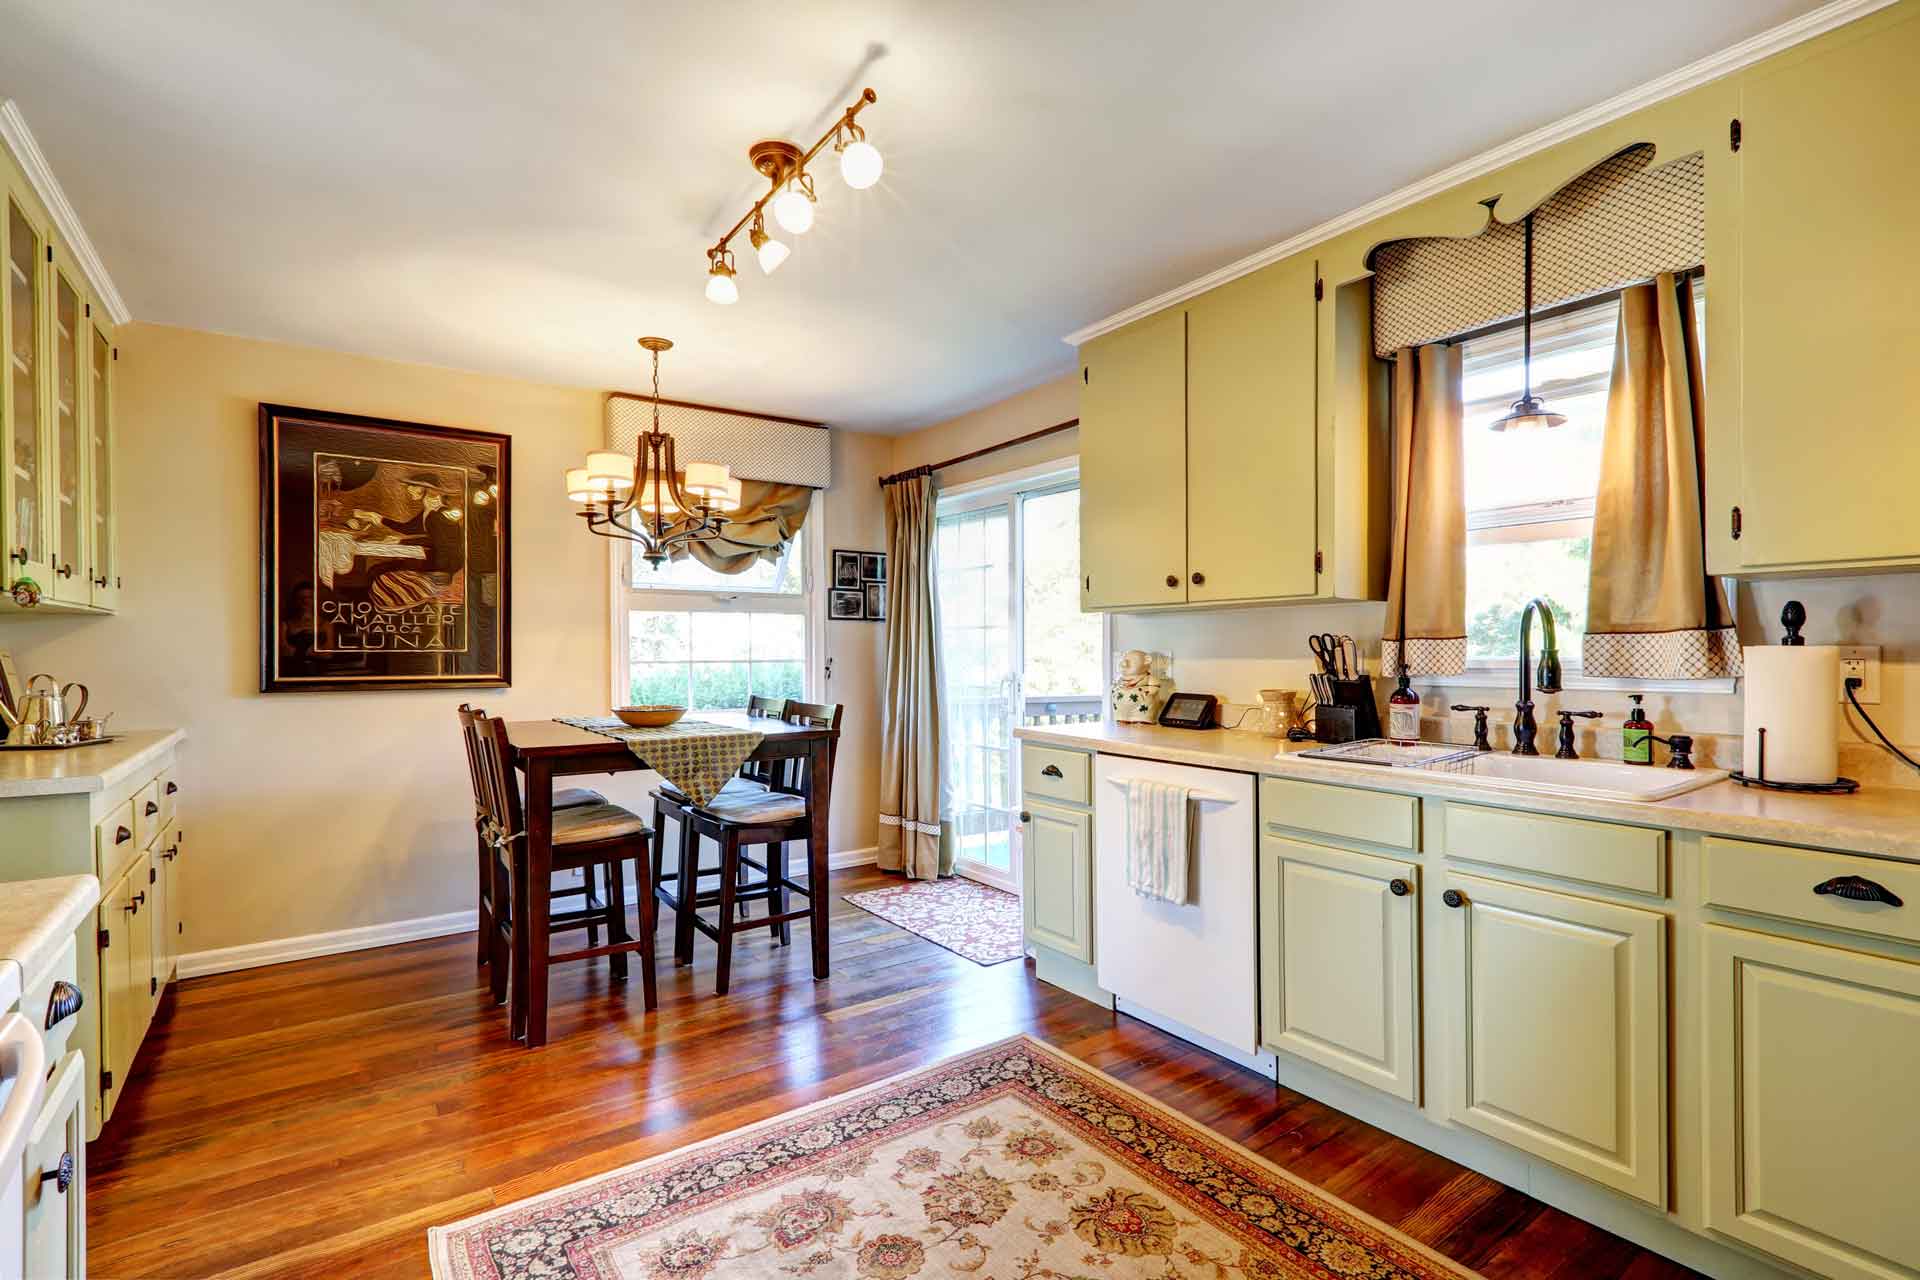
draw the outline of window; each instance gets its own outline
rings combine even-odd
[[[1618,313],[1618,299],[1613,298],[1534,324],[1533,390],[1569,420],[1554,430],[1504,434],[1489,429],[1522,392],[1522,331],[1519,324],[1467,342],[1463,351],[1465,501],[1467,506],[1466,607],[1469,668],[1512,667],[1516,660],[1519,612],[1532,596],[1542,596],[1552,605],[1564,668],[1578,672],[1585,625],[1591,533]],[[1696,320],[1704,324],[1705,280],[1695,278]]]
[[[619,637],[626,654],[624,699],[636,704],[674,703],[698,710],[744,709],[750,695],[794,699],[805,698],[809,642],[809,580],[804,532],[793,539],[778,562],[761,562],[742,575],[724,576],[691,559],[668,562],[655,571],[634,549],[627,562],[623,636]]]

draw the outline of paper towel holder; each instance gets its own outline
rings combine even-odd
[[[1758,742],[1757,774],[1750,775],[1742,771],[1733,771],[1728,778],[1742,786],[1757,786],[1764,789],[1795,793],[1836,795],[1857,793],[1859,782],[1845,777],[1836,777],[1831,783],[1801,783],[1773,780],[1766,778],[1766,728],[1759,726],[1756,730]],[[1789,623],[1791,638],[1784,638],[1782,644],[1803,643],[1791,632],[1797,632],[1797,625]],[[1790,609],[1799,602],[1789,602]],[[1787,619],[1783,610],[1783,623]]]

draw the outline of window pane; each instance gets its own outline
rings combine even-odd
[[[637,663],[632,666],[630,689],[630,702],[636,705],[686,705],[688,668],[685,663]]]
[[[1081,694],[1098,695],[1104,691],[1101,652],[1103,615],[1080,612],[1079,531],[1080,494],[1077,488],[1027,498],[1022,505],[1024,637],[1024,687],[1027,698]]]
[[[630,660],[635,663],[649,662],[684,661],[689,657],[689,617],[688,613],[632,610],[629,614],[629,638]]]
[[[722,659],[745,659],[749,657],[749,617],[738,613],[720,612],[694,612],[692,616],[691,641],[691,657],[697,661],[712,661]]]
[[[755,613],[750,618],[751,657],[757,662],[772,659],[804,660],[806,619],[804,615],[796,613]]]
[[[1515,662],[1519,653],[1519,612],[1531,597],[1543,596],[1554,609],[1558,644],[1564,665],[1577,668],[1585,625],[1591,533],[1582,536],[1546,538],[1532,541],[1470,542],[1467,551],[1468,651],[1469,660]]]
[[[1607,393],[1619,304],[1610,300],[1591,308],[1535,324],[1531,386],[1551,410],[1567,415],[1567,424],[1551,430],[1508,433],[1491,431],[1491,423],[1506,414],[1523,389],[1522,340],[1518,326],[1468,343],[1463,353],[1463,379],[1466,503],[1469,512],[1514,505],[1593,496],[1596,489]]]
[[[746,661],[734,662],[694,662],[691,671],[692,694],[689,706],[694,709],[746,709],[749,695],[750,666]]]
[[[803,663],[797,661],[756,661],[751,664],[752,693],[760,696],[779,699],[801,700],[805,697]]]
[[[637,589],[663,589],[725,592],[731,594],[774,594],[797,597],[804,592],[804,535],[803,531],[794,535],[778,562],[757,561],[745,572],[735,575],[720,574],[690,557],[667,562],[657,569],[642,559],[637,544],[630,559],[632,586]]]

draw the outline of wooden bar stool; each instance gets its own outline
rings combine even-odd
[[[457,708],[473,793],[477,854],[477,965],[487,967],[492,959],[497,921],[504,921],[509,913],[503,887],[508,884],[506,867],[485,836],[486,818],[481,795],[481,780],[474,725],[485,712],[463,703]],[[592,788],[574,787],[555,790],[553,800],[554,809],[606,803],[604,796]],[[584,897],[586,907],[603,907],[606,903],[596,895],[591,867],[581,871],[580,884],[554,890],[554,897]],[[495,965],[489,979],[496,1003],[506,998],[509,965]],[[598,923],[589,928],[589,942],[598,945]]]
[[[529,876],[524,805],[511,766],[511,752],[504,720],[476,715],[474,745],[488,826],[484,835],[510,868],[511,892],[495,898],[510,905],[505,929],[495,928],[494,966],[501,966],[510,947],[512,970],[510,1028],[519,1036],[527,1020],[527,991],[536,986],[546,989],[550,965],[607,956],[613,978],[623,981],[628,975],[628,953],[639,952],[645,1010],[658,1008],[653,946],[657,918],[651,882],[651,830],[639,816],[611,803],[578,805],[553,813],[550,864],[553,871],[605,868],[608,879],[606,901],[567,912],[552,911],[551,886]],[[522,923],[534,913],[546,913],[552,933],[604,925],[609,935],[605,946],[590,937],[588,948],[563,952],[533,951]],[[624,865],[631,860],[640,904],[640,938],[634,939],[627,932]]]
[[[765,924],[783,946],[791,943],[790,923],[809,916],[813,894],[826,892],[826,885],[796,883],[789,877],[788,844],[811,839],[810,807],[815,785],[806,761],[794,760],[764,783],[734,778],[706,806],[697,806],[675,788],[663,787],[654,791],[656,828],[670,815],[680,824],[680,842],[676,884],[675,952],[677,963],[691,962],[695,930],[717,941],[716,991],[724,996],[729,990],[733,936]],[[839,729],[843,707],[788,701],[782,718],[791,723]],[[719,847],[719,865],[704,872],[699,865],[699,838],[712,839]],[[742,919],[741,906],[754,900],[767,902],[767,916],[756,920]],[[809,906],[789,911],[790,893],[807,898]],[[717,875],[718,889],[698,888],[702,875]],[[711,924],[698,913],[705,906],[718,906],[717,916]],[[765,846],[762,861],[754,861],[745,850]],[[749,868],[763,873],[758,885],[745,878]]]

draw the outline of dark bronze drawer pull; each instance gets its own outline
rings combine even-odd
[[[159,807],[156,801],[148,800],[145,805],[143,813],[147,816],[153,816],[159,812]]]
[[[145,891],[141,891],[130,899],[126,910],[133,914],[137,914],[140,907],[146,901],[146,895]]]
[[[1042,776],[1058,779],[1064,779],[1064,774],[1057,764],[1047,764],[1041,771]]]
[[[1403,878],[1394,878],[1389,883],[1390,892],[1397,897],[1407,896],[1411,891],[1409,883]]]
[[[1875,902],[1898,908],[1904,904],[1901,898],[1880,884],[1860,876],[1849,875],[1833,877],[1813,887],[1815,895],[1832,895],[1856,901]]]
[[[173,795],[178,793],[179,789],[178,782],[170,781],[166,784],[165,793],[168,795]]]
[[[73,1154],[69,1151],[63,1153],[54,1169],[43,1171],[40,1178],[40,1182],[54,1181],[58,1193],[65,1194],[71,1187],[74,1179],[75,1163]]]
[[[1458,890],[1448,889],[1443,894],[1443,903],[1450,908],[1460,908],[1465,905],[1466,899]]]
[[[116,826],[115,843],[118,844],[127,842],[132,839],[132,833],[128,827],[124,826]]]
[[[55,983],[51,991],[44,1024],[46,1030],[51,1030],[59,1023],[74,1015],[84,1006],[84,996],[82,990],[75,985],[64,980]]]

